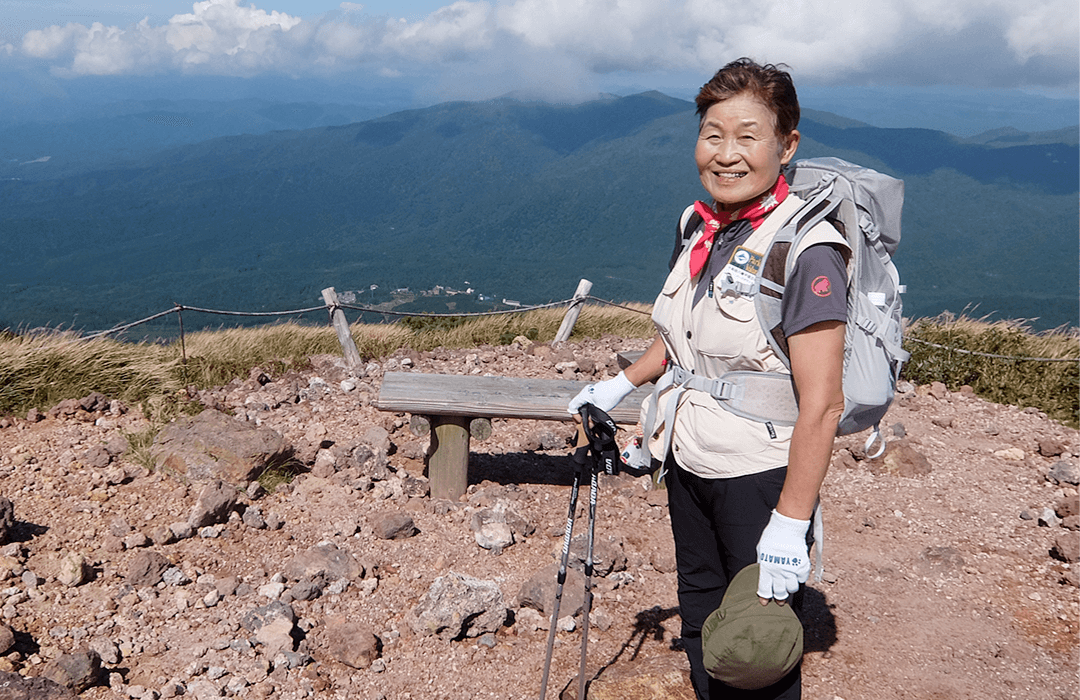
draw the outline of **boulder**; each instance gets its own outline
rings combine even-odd
[[[219,479],[243,488],[268,467],[285,461],[289,455],[289,450],[283,437],[272,429],[236,419],[213,409],[208,409],[194,417],[180,418],[164,428],[153,441],[152,453],[157,467],[176,472],[193,481]]]
[[[437,578],[414,610],[408,622],[417,634],[436,635],[447,641],[467,637],[477,637],[489,632],[496,632],[506,622],[507,610],[498,584],[452,572],[448,575]]]

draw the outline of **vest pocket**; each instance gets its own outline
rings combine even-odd
[[[700,303],[698,312],[694,314],[694,338],[700,353],[709,357],[728,359],[747,356],[756,350],[756,318],[753,300],[738,293],[717,294],[713,300],[706,298]]]

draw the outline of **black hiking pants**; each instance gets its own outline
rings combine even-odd
[[[801,696],[801,663],[781,681],[764,689],[750,691],[733,688],[709,676],[703,664],[701,629],[708,616],[719,607],[730,580],[738,571],[756,561],[756,545],[778,500],[786,473],[786,468],[726,479],[704,479],[681,469],[669,453],[665,464],[670,516],[676,552],[682,642],[691,664],[691,677],[698,700],[798,700]],[[796,613],[801,612],[802,588],[790,601]]]

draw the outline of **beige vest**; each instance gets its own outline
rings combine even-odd
[[[722,291],[719,276],[714,279],[712,296],[704,296],[695,307],[692,302],[697,285],[689,277],[689,252],[703,234],[699,231],[688,241],[655,302],[652,318],[665,344],[671,362],[697,375],[712,378],[736,370],[790,373],[769,345],[756,313],[753,298],[733,291]],[[658,415],[664,416],[667,401],[678,394],[674,425],[670,426],[671,446],[675,460],[683,468],[703,478],[729,478],[787,466],[792,426],[769,425],[736,415],[721,407],[709,393],[692,389],[677,392],[673,386],[659,394]],[[780,226],[806,202],[791,193],[739,247],[763,256]],[[831,243],[849,249],[846,241],[831,225],[823,222],[809,231],[795,253],[796,259],[810,244]],[[649,447],[654,457],[663,459],[663,425],[654,425]],[[652,396],[642,404],[642,423],[653,400]]]

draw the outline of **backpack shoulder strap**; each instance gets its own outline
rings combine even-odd
[[[689,205],[684,211],[680,217],[676,232],[675,246],[669,264],[669,271],[673,269],[687,242],[693,235],[699,226],[703,223],[703,219],[695,210],[693,205]]]
[[[787,339],[782,330],[782,302],[784,290],[802,240],[808,232],[828,217],[838,207],[838,202],[831,199],[829,190],[824,190],[806,202],[784,222],[780,229],[773,237],[758,271],[755,283],[757,289],[754,295],[755,307],[760,324],[767,341],[784,365],[790,369],[790,363]]]

